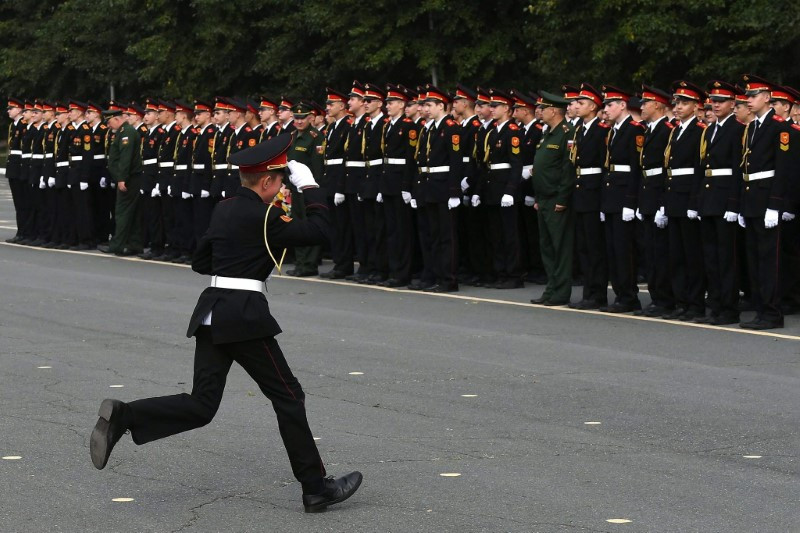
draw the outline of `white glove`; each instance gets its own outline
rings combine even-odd
[[[107,181],[105,177],[101,177],[99,184],[101,188],[106,188],[107,186]]]
[[[745,228],[746,226],[745,218],[740,214],[739,214],[737,218],[738,224],[741,226],[739,227]]]
[[[510,207],[514,205],[514,198],[510,195],[506,194],[505,193],[501,199],[501,207]]]
[[[531,171],[531,167],[523,167],[521,176],[523,180],[525,180],[530,179],[532,174]]]
[[[223,190],[221,194],[222,198],[225,198],[226,196],[226,194],[224,190]]]
[[[144,190],[142,189],[139,190],[140,194],[140,195],[144,195]]]
[[[469,186],[467,177],[464,177],[461,182],[460,184],[462,192],[466,192]]]
[[[637,208],[636,211],[635,215],[638,220],[642,221],[643,219],[643,217],[641,213],[640,212],[639,208]]]
[[[460,200],[456,197],[450,197],[448,201],[448,209],[452,209],[457,208],[460,204]]]
[[[723,216],[727,223],[728,222],[733,223],[737,222],[738,217],[737,213],[726,211]]]
[[[778,224],[779,214],[777,210],[767,209],[765,214],[764,223],[766,229],[770,229],[776,227]]]
[[[411,200],[410,198],[410,202],[409,202],[412,209],[417,209],[417,204],[416,200],[412,198]]]
[[[605,213],[600,211],[599,216],[601,222],[605,222]]]
[[[337,206],[341,205],[345,200],[345,195],[340,193],[335,193],[334,198],[334,205]]]
[[[662,229],[666,227],[668,223],[668,218],[665,214],[665,210],[662,205],[656,213],[654,217],[654,221],[658,229]]]
[[[625,222],[629,222],[633,220],[635,216],[635,211],[632,209],[623,207],[622,212],[622,220]]]
[[[152,190],[151,193],[151,198],[154,198],[160,196],[160,192],[157,184]]]
[[[88,189],[89,188],[89,184],[86,182],[79,182],[79,186],[81,191],[84,191]]]
[[[201,190],[201,198],[206,198],[210,197],[210,195],[209,191],[205,190]]]
[[[40,177],[39,187],[40,189],[44,189],[48,186],[46,184],[43,176]]]
[[[471,199],[471,203],[472,207],[476,207],[480,205],[480,199],[478,195],[472,195]]]
[[[297,161],[292,160],[288,162],[289,176],[290,181],[299,191],[306,187],[314,187],[318,186],[309,167],[304,164]]]
[[[113,189],[117,188],[116,187],[116,183],[114,182],[109,182],[109,186]]]
[[[795,215],[791,213],[785,212],[781,214],[781,219],[786,222],[789,222],[795,219]]]
[[[186,192],[182,192],[181,194],[181,198],[184,200],[188,199],[192,197],[192,195]]]
[[[687,216],[690,220],[694,220],[699,218],[698,216],[698,212],[694,210],[687,210]]]
[[[383,203],[383,198],[381,193],[378,193],[376,197],[376,202],[379,203]]]
[[[172,194],[171,189],[171,185],[168,185],[167,189],[167,193],[171,198]]]
[[[70,189],[71,189],[71,184],[67,184],[67,188]]]
[[[468,207],[470,204],[470,197],[466,195],[462,197],[462,204],[464,207]]]
[[[402,191],[401,193],[403,201],[407,204],[411,201],[412,197],[411,193],[407,191]]]
[[[52,188],[56,186],[55,185],[56,181],[54,177],[49,177],[47,181],[47,183],[48,187]]]
[[[535,203],[535,198],[531,196],[525,196],[524,201],[524,205],[528,207],[533,207]]]

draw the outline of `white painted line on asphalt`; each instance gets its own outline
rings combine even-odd
[[[459,473],[440,473],[440,476],[443,477],[459,477],[462,475]]]
[[[124,386],[125,385],[118,384],[116,385],[111,385],[108,387],[113,388],[123,388]]]
[[[475,394],[462,394],[461,397],[468,398],[474,398],[478,396]]]
[[[0,229],[4,229],[15,230],[19,229],[16,226],[0,225]]]
[[[470,296],[448,293],[428,293],[420,291],[357,284],[345,281],[330,280],[308,277],[304,278],[273,276],[272,281],[282,279],[294,282],[306,282],[345,286],[351,288],[408,294],[412,294],[417,296],[456,299],[474,303],[478,302],[529,308],[545,311],[550,311],[585,314],[599,316],[611,320],[630,320],[652,322],[662,325],[693,328],[790,340],[800,341],[800,336],[794,335],[711,325],[669,320],[624,314],[611,314],[599,311],[574,309],[564,306],[548,307],[529,303],[474,296]],[[58,250],[31,247],[15,244],[0,242],[0,245],[17,247],[46,252],[67,253],[100,257],[117,260],[132,261],[154,265],[168,266],[184,268],[191,268],[190,265],[169,263],[157,261],[145,260],[135,257],[120,257],[108,254],[82,251]]]
[[[19,460],[23,457],[14,455],[10,455],[8,456],[3,456],[2,459],[5,460]]]
[[[314,437],[313,440],[318,441],[322,439],[318,437]]]
[[[53,367],[48,365],[44,365],[42,366],[37,366],[37,369],[50,369]]]
[[[583,423],[585,424],[583,425],[601,425],[602,423],[598,421],[588,421]]]
[[[353,371],[355,372],[350,372],[349,375],[364,375],[364,373],[363,372]]]
[[[134,498],[124,497],[120,497],[118,498],[112,498],[111,502],[131,502],[135,501]]]
[[[630,523],[633,521],[632,520],[621,518],[613,518],[611,519],[607,519],[606,522],[616,524],[625,524]]]
[[[744,455],[741,457],[748,459],[759,459],[763,457],[760,455]]]

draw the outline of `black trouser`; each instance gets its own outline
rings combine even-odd
[[[606,251],[609,270],[609,278],[616,296],[615,303],[627,306],[639,307],[635,246],[635,224],[633,220],[627,222],[623,221],[621,213],[605,213],[605,223]]]
[[[42,215],[39,219],[38,233],[40,238],[46,241],[52,241],[53,226],[55,222],[56,210],[56,189],[48,187],[42,191],[44,206]]]
[[[490,252],[490,245],[492,237],[488,221],[488,207],[480,205],[475,207],[470,206],[463,208],[460,216],[466,217],[469,243],[469,257],[472,273],[478,276],[480,282],[492,282],[496,280],[496,274],[494,270],[493,259]],[[538,241],[536,245],[538,251]]]
[[[524,206],[524,204],[518,208],[521,221],[520,240],[522,253],[521,258],[522,267],[529,276],[536,276],[544,274],[544,267],[541,256],[538,217],[537,213],[533,206]],[[481,242],[489,242],[488,238]]]
[[[721,215],[715,216],[702,216],[701,223],[704,266],[708,288],[708,302],[712,316],[722,316],[730,318],[739,318],[738,306],[739,294],[736,234],[737,222],[727,222]]]
[[[788,222],[783,221],[781,231],[781,282],[782,302],[790,307],[796,308],[800,307],[800,221],[796,218]]]
[[[74,183],[69,190],[71,201],[72,211],[71,216],[73,217],[77,235],[77,239],[80,244],[94,244],[95,236],[94,234],[93,223],[94,216],[92,208],[92,194],[91,189],[81,190],[79,183]],[[139,194],[137,189],[136,194]]]
[[[363,210],[367,256],[367,273],[385,277],[388,273],[388,262],[386,252],[386,233],[385,220],[383,214],[383,206],[374,199],[369,200],[365,199],[362,203]]]
[[[192,392],[133,401],[128,404],[131,410],[131,435],[136,444],[142,444],[204,426],[213,419],[221,402],[228,372],[234,360],[250,375],[270,402],[277,416],[278,426],[296,479],[305,485],[319,483],[326,473],[307,421],[303,390],[288,365],[275,338],[271,337],[223,344],[213,344],[209,326],[197,329]]]
[[[673,309],[675,304],[670,277],[669,248],[669,228],[658,228],[655,223],[655,215],[643,215],[645,249],[647,269],[646,277],[652,304],[667,309]]]
[[[142,200],[142,221],[143,231],[145,236],[143,241],[145,246],[149,245],[153,253],[159,253],[163,252],[165,243],[162,204],[162,200],[160,196],[152,197],[152,191],[145,190]]]
[[[42,215],[44,208],[44,201],[43,190],[39,189],[39,179],[29,181],[29,192],[30,208],[28,217],[25,223],[24,235],[30,239],[38,239],[39,235],[38,231],[39,221]]]
[[[415,211],[418,235],[419,247],[422,257],[422,270],[420,274],[421,281],[425,283],[436,283],[435,263],[435,259],[433,255],[433,240],[430,225],[430,221],[425,204],[418,203]]]
[[[401,195],[395,196],[384,196],[383,206],[386,228],[387,253],[390,278],[408,282],[411,278],[412,253],[414,240],[411,208],[403,200]]]
[[[26,224],[30,216],[31,205],[30,204],[30,188],[27,180],[9,179],[9,185],[11,190],[13,203],[15,210],[17,231],[16,235],[22,237],[27,237],[24,233]]]
[[[669,259],[671,283],[676,306],[693,312],[702,313],[706,312],[704,300],[705,292],[702,241],[699,221],[690,219],[687,217],[669,216],[667,228],[669,233]]]
[[[428,221],[431,243],[431,270],[435,277],[438,285],[451,286],[457,284],[458,254],[457,248],[458,242],[456,231],[457,226],[456,209],[448,209],[448,201],[436,202],[426,203],[424,208]]]
[[[358,200],[358,194],[354,193],[348,193],[344,203],[338,207],[344,206],[347,212],[349,227],[353,237],[354,258],[359,264],[358,273],[364,275],[368,275],[367,254],[367,231],[364,220],[364,209],[363,202]]]
[[[780,244],[782,228],[780,224],[772,229],[766,229],[764,223],[764,217],[746,217],[746,243],[752,302],[755,306],[758,318],[772,323],[783,324],[783,316],[780,306],[781,302],[780,281]]]
[[[575,225],[576,230],[577,253],[580,264],[580,269],[583,274],[583,291],[582,300],[587,301],[592,301],[602,305],[607,304],[608,264],[606,257],[605,230],[598,211],[576,213]]]
[[[506,207],[497,206],[486,206],[488,226],[492,238],[489,242],[491,247],[493,268],[500,281],[511,280],[522,280],[520,257],[520,250],[518,208],[514,206]]]
[[[349,274],[353,273],[354,248],[352,228],[350,220],[349,206],[346,201],[336,207],[333,195],[329,199],[329,208],[333,216],[335,230],[331,245],[332,259],[334,263],[333,271]]]
[[[179,192],[173,199],[173,204],[175,216],[175,241],[176,251],[182,255],[190,255],[193,247],[193,234],[192,223],[193,217],[192,213],[193,209],[193,202],[191,198],[184,200]]]
[[[98,242],[107,242],[110,235],[114,232],[113,221],[113,212],[116,199],[116,190],[108,185],[106,187],[94,186],[94,221],[95,237]]]
[[[172,251],[176,251],[174,229],[175,225],[174,200],[166,193],[166,187],[161,192],[161,196],[158,197],[162,214],[163,228],[163,236],[165,245],[169,245]]]
[[[55,188],[55,200],[56,210],[54,215],[53,228],[50,241],[60,244],[72,244],[74,240],[74,221],[71,216],[70,190],[65,187],[61,188]]]

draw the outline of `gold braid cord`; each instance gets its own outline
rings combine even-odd
[[[281,256],[280,262],[278,262],[272,252],[268,241],[267,234],[267,224],[270,211],[274,204],[270,203],[267,210],[264,221],[264,228],[263,232],[265,245],[267,249],[269,255],[276,267],[278,272],[278,274],[282,276],[282,264],[285,258],[286,253],[286,249],[285,247]]]

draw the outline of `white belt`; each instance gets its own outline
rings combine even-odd
[[[588,167],[584,168],[580,167],[576,169],[576,174],[579,176],[599,174],[603,173],[602,172],[602,168],[598,167]]]
[[[774,177],[776,171],[772,170],[764,171],[748,174],[743,174],[744,181],[752,181]]]
[[[343,158],[337,158],[335,159],[329,159],[325,160],[325,165],[339,165],[345,162]]]
[[[44,159],[44,154],[33,154],[32,157],[32,159],[38,159],[36,160]]]
[[[230,165],[230,169],[233,170],[238,170],[239,168],[239,166],[235,165]]]
[[[643,171],[643,172],[646,177],[650,177],[663,174],[663,170],[664,170],[662,166],[657,168],[649,169]]]
[[[677,169],[668,169],[667,172],[669,177],[676,176],[691,175],[695,173],[695,168],[679,168]]]
[[[489,168],[492,170],[508,169],[512,168],[510,163],[498,163],[496,164],[490,164]]]
[[[470,161],[470,157],[466,156],[462,158],[462,162],[465,163],[469,163]]]
[[[188,169],[188,165],[184,164],[185,165],[175,165],[175,170],[186,170]]]
[[[720,169],[705,169],[705,177],[728,176],[732,176],[734,170],[730,168],[722,168]]]
[[[51,158],[55,155],[52,153],[45,153],[44,156],[47,160],[47,158]]]
[[[104,154],[95,154],[93,157],[93,159],[97,160],[101,160],[106,159],[106,155]]]
[[[439,166],[435,167],[427,167],[427,172],[430,173],[440,173],[449,172],[450,170],[450,166]]]
[[[60,162],[56,162],[56,167],[65,167],[69,165],[69,162],[67,161],[62,161]]]
[[[171,168],[174,166],[174,162],[161,162],[160,164],[159,162],[159,167],[164,168]]]
[[[152,159],[144,160],[143,161],[143,165],[148,166],[157,164],[157,158],[150,158]]]
[[[22,150],[10,150],[9,153],[9,155],[22,155]]]
[[[386,158],[385,161],[388,164],[401,165],[405,165],[406,163],[406,159],[404,158]]]
[[[610,167],[610,172],[631,172],[631,166],[629,165],[619,165],[611,164]]]
[[[210,287],[213,287],[226,289],[247,290],[257,292],[263,292],[264,282],[258,280],[243,278],[237,278],[218,276],[215,275],[211,277]]]
[[[346,167],[355,167],[362,168],[366,167],[366,162],[364,161],[347,161],[345,164]]]
[[[368,168],[369,167],[374,166],[378,166],[383,164],[383,159],[374,159],[366,162]]]
[[[71,161],[82,161],[83,157],[84,156],[70,156],[69,159]]]
[[[217,164],[213,166],[214,170],[228,170],[228,164]]]
[[[32,154],[30,153],[24,153],[21,155],[22,159],[26,159],[31,158]]]
[[[204,170],[205,168],[205,164],[193,164],[192,167],[195,170]]]

